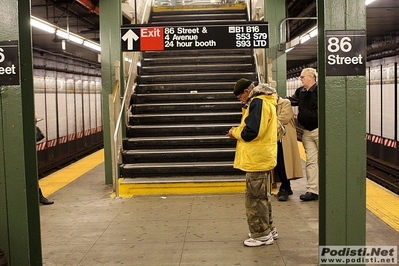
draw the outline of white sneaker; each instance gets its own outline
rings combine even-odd
[[[273,227],[272,231],[271,229],[271,234],[273,235],[273,239],[276,240],[279,238],[278,231],[277,233],[276,227]]]
[[[278,232],[277,231],[275,226],[271,231],[272,236],[273,234],[273,239],[276,240],[279,238]],[[251,239],[251,233],[248,233],[248,235]]]
[[[270,232],[267,236],[265,236],[257,238],[250,238],[245,240],[244,243],[245,246],[254,247],[260,246],[263,245],[269,245],[273,244],[274,241],[273,236]]]

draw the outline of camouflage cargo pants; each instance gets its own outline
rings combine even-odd
[[[245,203],[247,220],[251,237],[254,238],[261,237],[269,234],[272,227],[272,209],[271,204],[268,198],[267,189],[268,179],[271,178],[271,170],[266,172],[258,172],[246,173],[246,186]]]

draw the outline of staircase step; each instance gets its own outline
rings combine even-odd
[[[224,82],[217,81],[207,82],[199,81],[201,82],[182,82],[178,83],[172,82],[166,82],[164,79],[162,83],[161,82],[154,84],[149,83],[147,84],[139,84],[136,88],[136,94],[157,93],[169,93],[167,92],[174,93],[178,92],[180,93],[187,92],[185,93],[196,92],[200,93],[205,92],[209,93],[222,92],[228,92],[232,94],[235,83],[239,78],[237,80]]]
[[[136,115],[137,114],[143,114],[162,113],[162,114],[174,112],[179,112],[180,114],[187,113],[200,113],[213,111],[214,112],[235,112],[241,108],[242,104],[237,101],[233,102],[222,102],[188,103],[162,103],[140,104],[134,104],[132,107],[131,112]],[[173,94],[169,97],[173,98]]]
[[[128,125],[126,135],[128,138],[135,137],[145,137],[168,136],[186,136],[209,135],[225,135],[225,131],[227,131],[233,126],[237,126],[239,123],[232,124],[229,123],[225,124],[183,124],[161,125],[134,125],[136,126]]]
[[[228,138],[223,134],[218,135],[213,135],[205,136],[207,135],[189,136],[169,136],[149,137],[145,137],[129,138],[124,140],[123,148],[126,150],[142,149],[146,148],[149,149],[160,148],[165,149],[170,148],[170,149],[178,147],[183,148],[212,148],[216,147],[225,148],[231,148],[236,146],[236,140]]]
[[[191,65],[214,64],[253,64],[254,60],[252,54],[246,55],[236,55],[226,56],[222,55],[212,56],[207,55],[199,56],[200,55],[194,56],[187,56],[175,54],[177,55],[172,58],[170,57],[157,57],[143,58],[142,63],[142,67],[155,66],[162,66],[181,65],[179,66],[187,65]]]
[[[242,114],[241,112],[224,112],[222,113],[172,113],[150,114],[135,114],[129,118],[129,124],[134,125],[148,125],[179,124],[177,123],[184,124],[212,123],[224,123],[228,122],[235,123],[239,123],[241,118]]]
[[[200,87],[190,92],[174,93],[169,93],[165,92],[161,93],[136,93],[132,95],[132,104],[155,104],[168,103],[172,104],[183,103],[192,103],[205,104],[215,102],[222,104],[227,104],[231,103],[236,105],[236,111],[241,109],[242,105],[237,99],[233,92],[233,87],[228,89],[228,91],[210,92],[198,92],[197,89],[203,89]]]
[[[157,163],[176,162],[198,162],[209,161],[210,159],[214,162],[219,161],[234,161],[235,148],[198,148],[196,149],[154,149],[132,150],[122,152],[123,162],[127,164],[132,163],[142,163],[150,161],[156,161]]]
[[[228,23],[247,22],[246,13],[232,13],[228,12],[222,13],[218,13],[216,18],[214,14],[189,14],[176,16],[176,13],[167,12],[169,13],[164,13],[153,16],[150,23],[156,25],[162,24],[167,26],[182,25],[187,26],[192,25],[217,23],[218,24],[223,23],[227,24]]]
[[[166,75],[139,75],[136,81],[140,84],[159,83],[170,83],[189,82],[193,82],[198,81],[202,82],[206,81],[209,82],[216,81],[214,82],[226,81],[235,82],[241,78],[245,78],[251,80],[256,80],[255,72],[238,72],[226,73],[222,73],[196,73],[184,74],[178,73],[180,74]]]
[[[186,74],[195,73],[196,75],[201,74],[209,74],[210,68],[212,72],[213,73],[242,72],[246,72],[251,66],[251,64],[214,64],[210,67],[210,65],[183,65],[179,64],[177,65],[159,66],[155,66],[141,67],[138,75],[147,75],[151,74],[166,75],[173,73],[173,75],[180,74]]]
[[[152,59],[155,60],[159,58],[163,59],[168,58],[172,59],[171,61],[176,58],[191,58],[195,59],[212,57],[217,59],[221,57],[230,58],[239,58],[245,56],[253,58],[253,49],[231,49],[227,50],[221,49],[212,49],[208,50],[173,50],[165,52],[163,51],[146,51],[141,54],[144,60]]]
[[[149,163],[127,164],[122,164],[120,167],[120,173],[122,177],[160,177],[171,176],[194,175],[200,175],[204,176],[211,175],[241,175],[244,173],[237,169],[233,168],[233,161],[226,161],[224,162],[199,162],[177,163]]]

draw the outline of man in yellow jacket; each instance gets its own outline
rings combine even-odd
[[[252,81],[245,79],[239,79],[234,88],[234,93],[241,102],[245,104],[240,125],[237,127],[232,127],[226,135],[231,138],[237,139],[234,167],[246,172],[246,184],[245,205],[250,238],[244,241],[244,246],[257,246],[273,244],[274,240],[278,239],[278,233],[272,222],[272,208],[267,193],[267,187],[268,181],[271,177],[271,172],[276,165],[277,151],[277,121],[276,110],[277,100],[275,94],[275,89],[266,84],[260,84],[255,87]]]

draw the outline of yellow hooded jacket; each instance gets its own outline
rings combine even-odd
[[[277,152],[277,124],[276,107],[277,103],[276,96],[263,94],[264,95],[258,95],[252,98],[249,104],[249,107],[241,109],[243,112],[240,125],[232,130],[232,134],[237,140],[236,150],[234,164],[234,168],[242,170],[246,172],[260,172],[272,170],[276,166]]]

